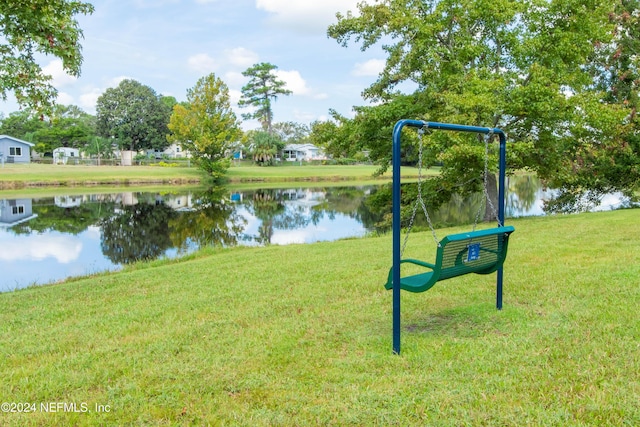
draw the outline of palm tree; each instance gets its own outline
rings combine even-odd
[[[255,162],[261,165],[269,165],[273,163],[278,152],[282,147],[282,143],[277,136],[264,131],[255,131],[250,135],[251,145],[251,153]]]
[[[97,157],[97,164],[100,165],[100,161],[101,157],[109,158],[113,156],[113,147],[111,139],[95,136],[86,144],[84,151],[87,154],[92,157],[95,156]]]

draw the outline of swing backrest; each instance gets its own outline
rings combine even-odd
[[[493,273],[502,266],[506,257],[509,237],[515,228],[511,226],[504,226],[495,228],[449,235],[442,239],[437,253],[434,274],[438,275],[438,280],[443,280],[468,273],[487,274]]]

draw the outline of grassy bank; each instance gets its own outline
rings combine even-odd
[[[116,166],[52,165],[31,163],[26,165],[16,164],[6,164],[0,168],[0,189],[12,189],[26,187],[65,186],[85,186],[159,184],[190,184],[199,183],[203,178],[203,172],[196,168],[178,167],[144,166],[126,167]]]
[[[205,181],[205,175],[200,169],[192,167],[133,166],[129,167],[115,166],[98,166],[30,164],[25,165],[13,164],[5,164],[0,170],[0,190],[30,187],[61,186],[102,186],[107,185],[118,186],[127,185],[172,184],[197,184]],[[242,183],[259,182],[264,183],[302,181],[310,182],[319,181],[375,181],[392,179],[390,172],[379,178],[372,177],[378,167],[370,165],[336,166],[322,166],[318,165],[266,167],[244,165],[230,168],[227,174],[228,180],[232,183]],[[417,173],[415,168],[403,168],[403,177],[416,177]]]
[[[382,289],[391,259],[389,236],[304,245],[240,248],[202,252],[184,260],[144,263],[116,274],[99,275],[62,284],[0,294],[0,401],[37,404],[35,413],[0,413],[0,426],[99,425],[227,425],[252,426],[293,425],[512,426],[629,426],[640,425],[640,321],[637,313],[640,302],[640,241],[638,237],[638,211],[626,211],[516,220],[506,266],[504,310],[494,310],[495,276],[466,276],[439,283],[426,294],[402,294],[403,350],[399,357],[391,353],[391,293]],[[432,261],[435,248],[430,233],[417,233],[409,240],[408,255]],[[78,412],[43,412],[52,401],[76,405]],[[438,231],[442,235],[459,229]]]
[[[388,170],[384,175],[374,178],[373,175],[378,170],[378,166],[370,165],[306,165],[300,166],[296,164],[273,167],[264,167],[249,165],[244,165],[240,167],[231,167],[226,175],[231,182],[253,182],[257,181],[268,182],[309,181],[341,181],[348,180],[352,181],[391,180],[392,176],[391,170]],[[415,178],[417,175],[417,168],[403,167],[401,171],[402,176]],[[424,173],[436,173],[435,169]]]

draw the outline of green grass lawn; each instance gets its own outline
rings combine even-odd
[[[391,292],[383,289],[391,259],[391,236],[343,240],[338,242],[203,251],[179,261],[160,261],[137,265],[118,273],[103,274],[59,284],[0,294],[0,402],[37,403],[35,413],[0,413],[1,426],[134,425],[335,426],[640,426],[640,245],[637,209],[612,212],[524,219],[509,222],[515,226],[505,267],[504,310],[495,310],[495,276],[465,276],[440,283],[424,294],[402,293],[402,355],[392,355]],[[405,255],[433,261],[435,248],[430,232],[413,234]],[[79,412],[42,412],[51,403],[74,403]],[[462,229],[438,230],[439,237]]]
[[[373,165],[306,165],[300,166],[296,164],[271,167],[264,167],[252,165],[243,165],[239,167],[232,167],[228,170],[227,177],[231,182],[246,181],[313,181],[372,180],[374,174],[380,167]],[[407,167],[403,167],[401,173],[403,177],[416,177],[418,173],[417,168]],[[384,174],[376,179],[391,180],[392,177],[391,168]],[[425,174],[433,174],[438,171],[435,169],[429,171],[425,171]]]
[[[56,165],[30,163],[32,164],[6,164],[0,168],[0,188],[11,188],[22,187],[26,185],[35,186],[46,186],[59,185],[66,186],[152,184],[183,184],[200,182],[204,176],[202,171],[196,168],[151,166],[133,166],[129,167],[115,166]]]
[[[11,189],[29,187],[58,186],[82,186],[163,184],[167,185],[204,183],[206,179],[204,172],[195,167],[132,166],[128,167],[115,166],[54,165],[30,163],[32,164],[6,164],[0,168],[0,189]],[[391,171],[376,179],[372,176],[379,167],[371,165],[352,165],[348,166],[318,165],[264,167],[244,165],[231,167],[228,171],[227,178],[231,183],[254,182],[265,183],[299,181],[377,181],[391,179]],[[416,178],[418,169],[407,167],[402,169],[403,178]],[[424,173],[437,174],[437,168]]]

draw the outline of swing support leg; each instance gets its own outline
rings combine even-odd
[[[428,127],[430,129],[434,129],[499,135],[500,148],[499,156],[498,221],[500,225],[504,225],[505,205],[506,159],[506,136],[502,130],[497,128],[489,128],[413,120],[400,120],[395,124],[393,132],[392,159],[393,182],[392,187],[392,200],[393,206],[392,210],[393,254],[393,286],[392,290],[393,306],[393,354],[400,354],[401,346],[401,326],[400,305],[401,287],[400,283],[401,243],[400,207],[401,179],[400,169],[401,149],[401,132],[405,125],[418,128]],[[496,306],[498,310],[502,309],[503,277],[503,270],[501,266],[497,271],[496,296]]]

